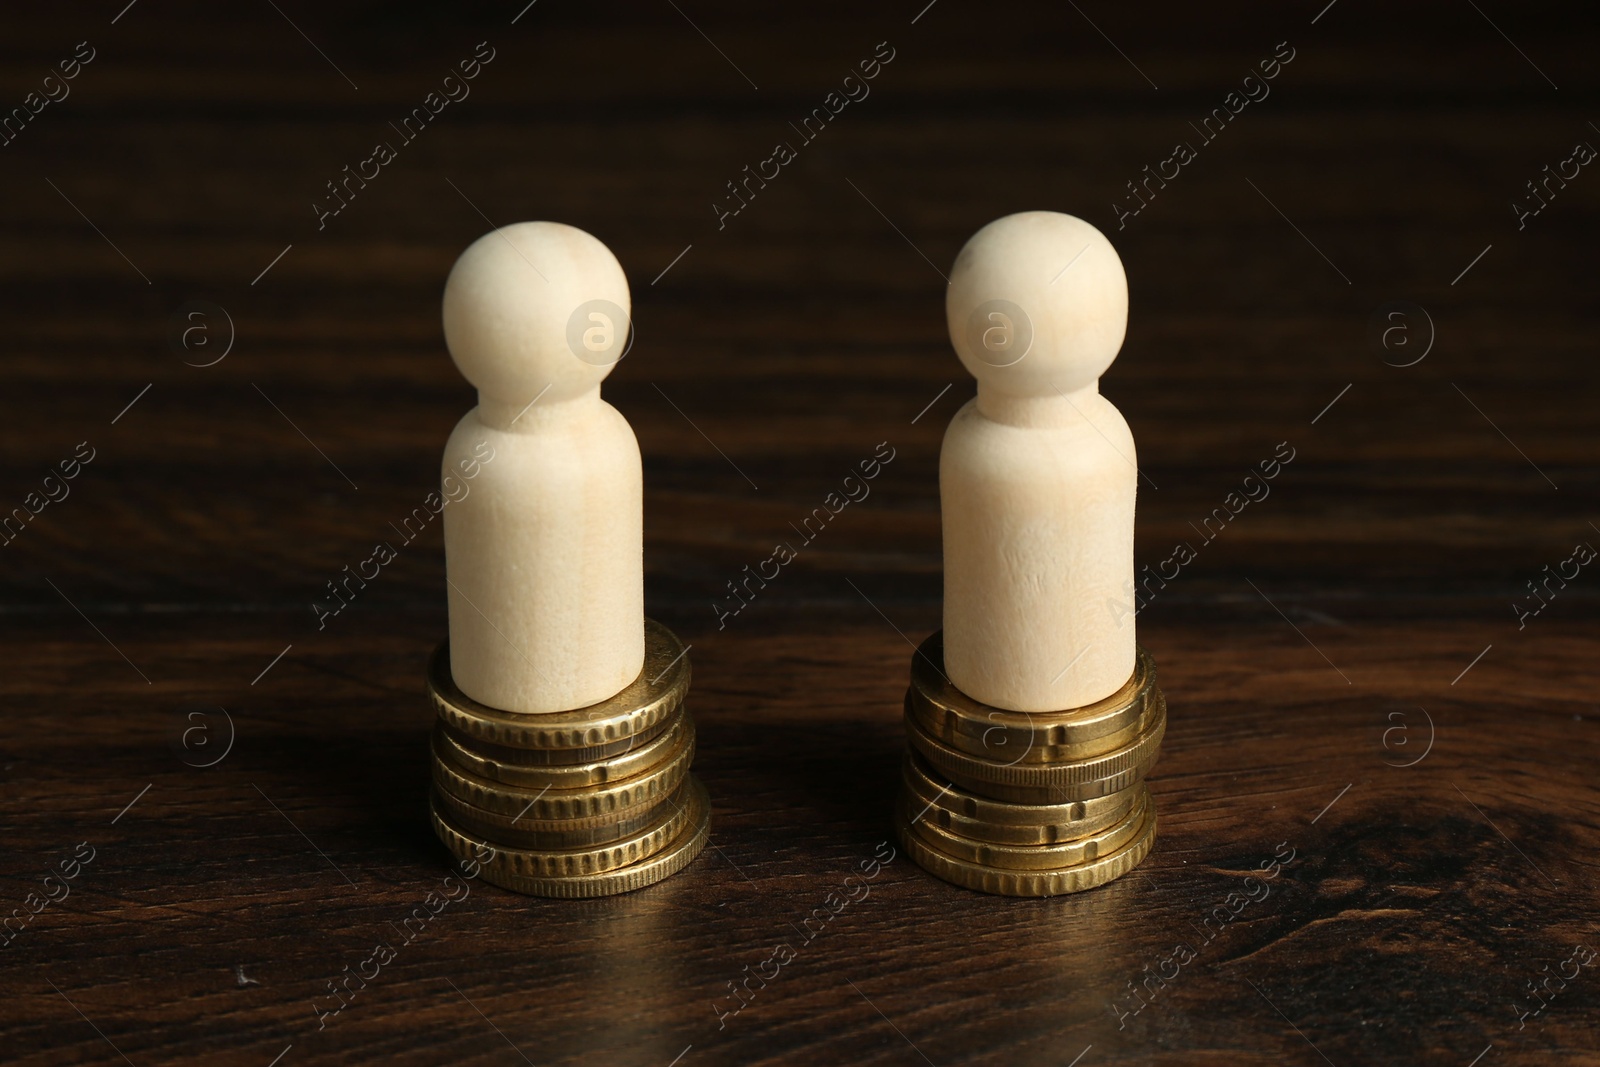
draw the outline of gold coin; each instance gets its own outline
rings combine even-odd
[[[1151,700],[1140,702],[1144,715],[1115,731],[1089,741],[1066,744],[1046,744],[1041,740],[1046,734],[1042,728],[1030,735],[1023,729],[996,722],[979,735],[962,731],[957,727],[974,727],[951,716],[938,717],[927,712],[927,704],[914,699],[909,690],[904,704],[907,716],[914,717],[928,734],[953,749],[981,759],[1007,765],[1064,763],[1090,758],[1126,746],[1148,728],[1161,697],[1158,691]],[[991,714],[1020,716],[1024,713],[1002,713],[997,709]]]
[[[1119,823],[1130,814],[1137,798],[1137,787],[1103,797],[1057,804],[1016,804],[982,797],[940,780],[914,752],[908,754],[902,771],[907,798],[915,797],[915,808],[943,829],[974,840],[1013,845],[1042,845],[1068,841],[1094,834]]]
[[[435,750],[432,766],[434,784],[455,799],[487,811],[531,820],[537,823],[611,815],[659,800],[677,788],[692,762],[695,749],[694,733],[686,730],[655,767],[627,779],[576,788],[531,788],[493,781],[460,769]]]
[[[995,800],[1022,805],[1050,805],[1104,798],[1129,790],[1143,780],[1159,759],[1159,748],[1151,752],[1147,762],[1127,769],[1102,781],[1068,786],[1023,786],[998,784],[972,779],[946,771],[945,776],[966,791]]]
[[[494,840],[506,846],[539,850],[564,849],[609,843],[643,831],[657,819],[663,807],[682,791],[681,785],[676,793],[632,808],[579,819],[551,820],[532,820],[485,810],[463,802],[436,788],[431,791],[434,806],[445,811],[453,822],[471,834]]]
[[[616,781],[642,773],[661,761],[673,750],[685,732],[693,733],[693,722],[680,706],[665,729],[636,748],[599,761],[558,765],[526,762],[521,758],[525,751],[466,738],[442,722],[435,724],[434,751],[438,756],[475,775],[502,783],[536,789],[547,787],[554,789],[574,788]]]
[[[433,707],[442,721],[473,738],[513,748],[553,750],[584,749],[613,745],[652,730],[668,719],[681,704],[690,682],[691,668],[683,646],[668,628],[647,618],[645,622],[645,661],[640,675],[627,687],[609,699],[581,709],[551,713],[515,713],[492,708],[471,699],[458,689],[451,675],[448,642],[440,645],[433,655],[428,668],[428,688]]]
[[[1051,764],[1009,763],[973,756],[950,747],[928,733],[913,715],[907,714],[905,721],[909,742],[934,768],[959,784],[975,782],[1006,786],[1087,791],[1066,793],[1053,799],[1081,799],[1104,795],[1132,783],[1126,782],[1112,789],[1098,788],[1102,784],[1146,765],[1159,749],[1166,725],[1165,702],[1158,689],[1153,703],[1154,717],[1134,740],[1120,748],[1093,757]],[[999,796],[980,787],[977,792]]]
[[[903,821],[897,821],[898,837],[914,861],[937,877],[968,889],[1000,895],[1024,897],[1044,897],[1084,891],[1102,885],[1127,873],[1148,854],[1156,835],[1155,806],[1149,805],[1136,835],[1119,849],[1094,861],[1051,871],[1016,871],[976,864],[948,856],[929,845]]]
[[[683,803],[664,805],[652,822],[642,830],[614,842],[584,847],[558,850],[515,848],[496,838],[487,839],[496,851],[494,862],[507,874],[521,878],[583,878],[603,874],[645,860],[681,835],[691,814]],[[436,807],[432,811],[441,836],[455,853],[474,844],[463,828],[454,824],[446,810]]]
[[[496,854],[481,863],[479,871],[484,880],[514,892],[556,898],[591,898],[632,891],[658,882],[683,869],[700,853],[708,840],[710,828],[710,803],[704,787],[692,774],[687,780],[683,808],[687,816],[678,836],[648,858],[599,874],[569,877],[541,877],[519,874],[504,859],[496,845],[450,827],[434,813],[435,830],[452,853],[460,860],[476,860],[486,851]]]
[[[1080,708],[1038,713],[1005,710],[975,700],[953,685],[943,673],[942,630],[925,640],[912,661],[911,680],[906,699],[907,710],[931,735],[954,749],[1001,763],[1046,763],[1082,759],[1120,748],[1143,731],[1141,724],[1153,714],[1153,704],[1159,695],[1153,659],[1142,648],[1137,651],[1135,671],[1115,694]]]
[[[1149,801],[1148,788],[1141,784],[1136,790],[1135,806],[1119,823],[1092,834],[1069,841],[1047,844],[1013,845],[974,840],[943,828],[929,815],[918,817],[910,813],[910,800],[901,794],[899,818],[930,846],[948,857],[987,867],[1013,871],[1051,871],[1092,862],[1115,851],[1134,837],[1143,824]]]
[[[464,747],[497,758],[505,758],[520,765],[562,767],[588,763],[596,763],[634,752],[659,736],[672,725],[680,712],[686,714],[686,708],[680,704],[679,709],[651,728],[622,740],[602,745],[565,749],[515,748],[481,740],[447,725],[442,718],[436,721],[436,727],[447,731]]]

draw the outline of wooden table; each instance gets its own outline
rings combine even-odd
[[[1417,1064],[1600,1063],[1600,970],[1575,946],[1597,946],[1596,571],[1528,593],[1598,530],[1594,287],[1599,179],[1587,166],[1534,201],[1524,185],[1599,139],[1594,44],[1579,4],[1280,5],[938,4],[664,5],[207,5],[113,1],[7,12],[0,104],[16,106],[85,40],[94,57],[1,148],[4,508],[62,491],[0,548],[6,713],[0,735],[3,914],[17,915],[0,955],[0,1058],[11,1064],[304,1064]],[[645,892],[586,904],[522,898],[479,884],[407,944],[398,930],[449,870],[427,826],[424,658],[445,632],[442,540],[430,527],[322,629],[310,604],[423,501],[449,428],[474,401],[443,350],[437,299],[453,257],[488,226],[531,217],[579,224],[614,248],[633,284],[638,344],[604,389],[635,426],[645,456],[648,610],[693,644],[700,772],[715,800],[714,845],[684,874]],[[1124,355],[1102,382],[1140,442],[1139,565],[1190,541],[1198,555],[1138,615],[1172,709],[1163,757],[1151,781],[1162,823],[1155,851],[1135,873],[1097,892],[1040,902],[989,898],[936,882],[900,855],[828,923],[805,922],[889,836],[910,645],[940,625],[937,452],[944,424],[973,391],[944,336],[941,271],[980,224],[1027,207],[1070,210],[1101,226],[1126,260],[1133,310]],[[719,629],[715,604],[882,441],[895,460],[753,603]],[[882,43],[894,56],[812,142],[793,129]],[[1282,441],[1295,459],[1211,541],[1198,527]],[[1211,142],[1192,129],[1274,51],[1294,54]],[[719,227],[715,203],[780,140],[796,157]],[[475,53],[493,57],[408,141],[395,127]],[[382,941],[397,954],[337,1015],[327,988]],[[380,142],[396,153],[332,215],[328,184]],[[1182,140],[1196,153],[1135,215],[1128,189]],[[795,957],[734,1014],[729,989],[783,944]],[[1292,854],[1261,898],[1245,877]],[[83,443],[72,481],[45,479]]]

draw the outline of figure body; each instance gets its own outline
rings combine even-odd
[[[1137,654],[1133,619],[1114,616],[1107,606],[1127,597],[1134,578],[1133,528],[1138,473],[1133,438],[1119,411],[1098,393],[1098,378],[1117,355],[1125,333],[1128,291],[1120,260],[1106,238],[1082,219],[1050,212],[1028,212],[1000,219],[979,231],[957,257],[946,302],[952,341],[967,369],[978,379],[978,395],[953,418],[941,449],[940,480],[945,562],[944,663],[950,681],[972,698],[1008,711],[1047,712],[1082,706],[1111,695],[1132,676]]]
[[[445,336],[460,371],[479,389],[479,404],[458,423],[446,447],[442,469],[449,476],[463,461],[493,455],[480,467],[469,494],[444,509],[452,674],[463,693],[495,709],[531,713],[567,711],[606,700],[635,680],[643,665],[642,467],[637,440],[624,417],[600,397],[600,383],[626,347],[628,287],[620,265],[600,241],[571,226],[542,222],[505,227],[481,238],[461,255],[447,283],[444,301]]]

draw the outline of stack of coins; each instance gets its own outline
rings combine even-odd
[[[692,675],[686,651],[670,629],[647,619],[645,664],[637,680],[609,700],[570,712],[521,714],[492,709],[465,696],[452,681],[447,644],[439,646],[429,666],[429,693],[438,717],[432,740],[432,821],[438,836],[458,859],[479,861],[483,878],[508,890],[545,897],[586,898],[625,892],[655,883],[685,867],[700,853],[709,835],[710,810],[707,792],[690,770],[695,750],[695,726],[683,703]]]
[[[1140,648],[1133,677],[1113,695],[1086,707],[1051,713],[1005,711],[973,700],[950,683],[943,673],[942,633],[935,633],[917,650],[906,700],[905,724],[910,744],[896,816],[897,831],[909,854],[921,867],[948,881],[975,890],[1011,896],[1049,896],[1086,890],[1120,877],[1143,860],[1154,840],[1157,817],[1144,778],[1157,759],[1166,723],[1165,700],[1156,684],[1153,660]]]

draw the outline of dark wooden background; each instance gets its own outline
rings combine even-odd
[[[1,554],[0,915],[11,915],[81,841],[96,858],[0,951],[0,1061],[21,1064],[1074,1064],[1600,1064],[1600,965],[1581,969],[1536,1017],[1526,988],[1599,939],[1595,568],[1587,568],[1519,630],[1527,583],[1599,538],[1595,291],[1600,175],[1588,166],[1519,231],[1511,203],[1580,141],[1600,146],[1594,38],[1584,5],[1344,0],[1237,6],[989,3],[579,5],[249,2],[13,4],[0,18],[0,107],[13,108],[85,39],[97,56],[0,154],[1,508],[17,507],[84,440],[96,458]],[[437,302],[452,258],[490,225],[540,217],[581,225],[611,245],[631,278],[639,342],[604,387],[635,427],[645,456],[648,608],[693,644],[700,772],[715,800],[714,848],[672,881],[620,899],[563,904],[475,886],[320,1030],[313,1004],[441,883],[449,859],[427,829],[424,658],[445,631],[442,541],[431,529],[321,631],[309,604],[425,496],[448,430],[474,400],[443,350]],[[973,390],[945,338],[942,276],[964,239],[992,217],[1034,207],[1076,212],[1106,230],[1126,262],[1133,307],[1125,352],[1101,385],[1133,426],[1144,471],[1136,558],[1155,564],[1284,440],[1297,458],[1138,618],[1172,707],[1155,789],[1161,837],[1138,872],[1098,892],[1042,902],[987,898],[939,883],[900,856],[809,944],[795,929],[889,835],[909,646],[938,625],[941,584],[936,467],[942,427]],[[719,631],[712,604],[883,440],[896,460],[756,601]],[[709,205],[884,40],[896,57],[830,128],[721,231]],[[496,57],[444,113],[319,233],[311,203],[485,39]],[[1296,58],[1145,210],[1118,231],[1111,203],[1284,40]],[[1208,944],[1199,924],[1283,844],[1296,860]],[[713,1003],[786,941],[798,956],[721,1028]],[[1399,299],[1424,307],[1438,340],[1418,364],[1427,324],[1411,311],[1405,351],[1371,344],[1372,314]],[[207,349],[177,345],[174,314],[196,299],[225,310],[236,337],[225,360],[226,320],[210,311]],[[1182,943],[1197,955],[1137,1016],[1114,1011]]]

